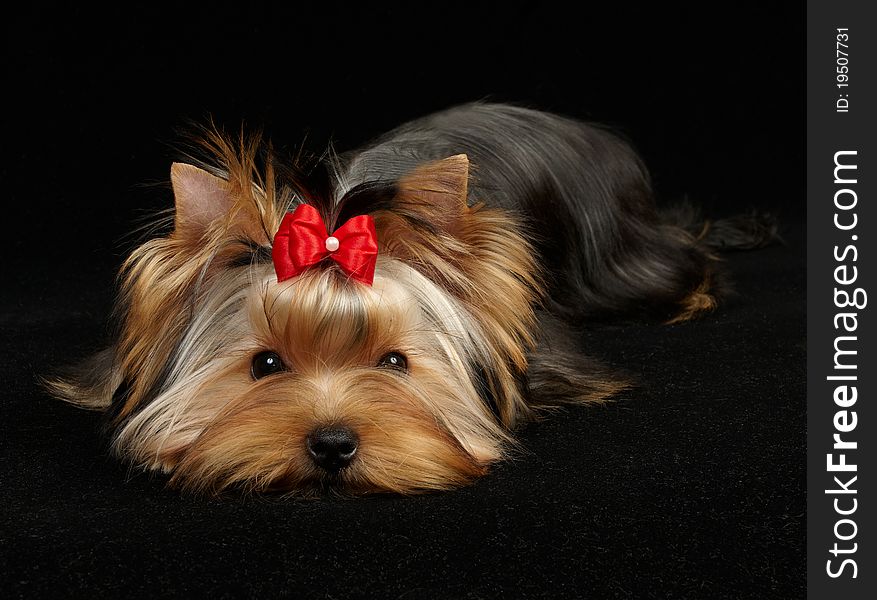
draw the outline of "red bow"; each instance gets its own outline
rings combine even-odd
[[[372,286],[377,256],[377,236],[372,216],[365,215],[353,217],[329,236],[325,225],[317,210],[312,205],[300,204],[293,213],[286,213],[274,238],[272,256],[279,283],[297,275],[328,257],[335,261],[349,277]]]

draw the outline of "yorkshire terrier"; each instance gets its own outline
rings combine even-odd
[[[323,491],[413,493],[461,486],[482,475],[514,447],[513,428],[553,405],[603,402],[624,388],[627,380],[580,352],[576,331],[589,321],[640,316],[676,323],[714,309],[724,293],[715,247],[756,245],[771,235],[757,224],[727,221],[698,225],[680,211],[657,211],[644,163],[625,141],[603,127],[529,109],[497,104],[472,104],[441,112],[399,127],[361,150],[306,166],[281,163],[257,138],[230,139],[212,129],[202,132],[199,155],[170,167],[175,206],[171,233],[138,246],[121,267],[115,342],[68,375],[48,383],[57,397],[106,413],[115,453],[136,467],[168,474],[170,484],[192,491],[216,492],[230,488],[305,494]]]

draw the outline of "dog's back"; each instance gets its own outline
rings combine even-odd
[[[467,154],[474,172],[469,189],[469,203],[483,203],[522,213],[540,255],[548,280],[551,301],[557,313],[578,317],[648,315],[665,320],[684,319],[713,308],[720,278],[706,245],[674,219],[668,219],[656,209],[647,170],[630,145],[606,128],[543,112],[501,104],[467,104],[414,121],[388,133],[364,150],[346,157],[346,186],[376,179],[397,179],[419,164],[457,154]]]

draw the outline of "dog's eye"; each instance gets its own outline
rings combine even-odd
[[[252,362],[251,371],[253,378],[257,380],[275,373],[286,370],[286,368],[278,354],[272,351],[266,351],[258,354],[253,358]]]
[[[403,354],[396,352],[390,352],[385,355],[379,360],[378,365],[380,367],[386,367],[396,369],[403,371],[407,371],[407,359]]]

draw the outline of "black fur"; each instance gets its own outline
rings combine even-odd
[[[549,279],[553,312],[570,318],[645,315],[663,319],[673,318],[683,298],[701,285],[713,266],[705,244],[698,244],[684,228],[663,218],[656,208],[647,171],[636,153],[625,141],[603,127],[529,109],[497,104],[470,104],[413,121],[389,133],[364,150],[344,157],[344,167],[352,183],[397,179],[420,164],[462,153],[467,154],[474,170],[469,189],[470,200],[524,214],[535,233],[535,240]]]

